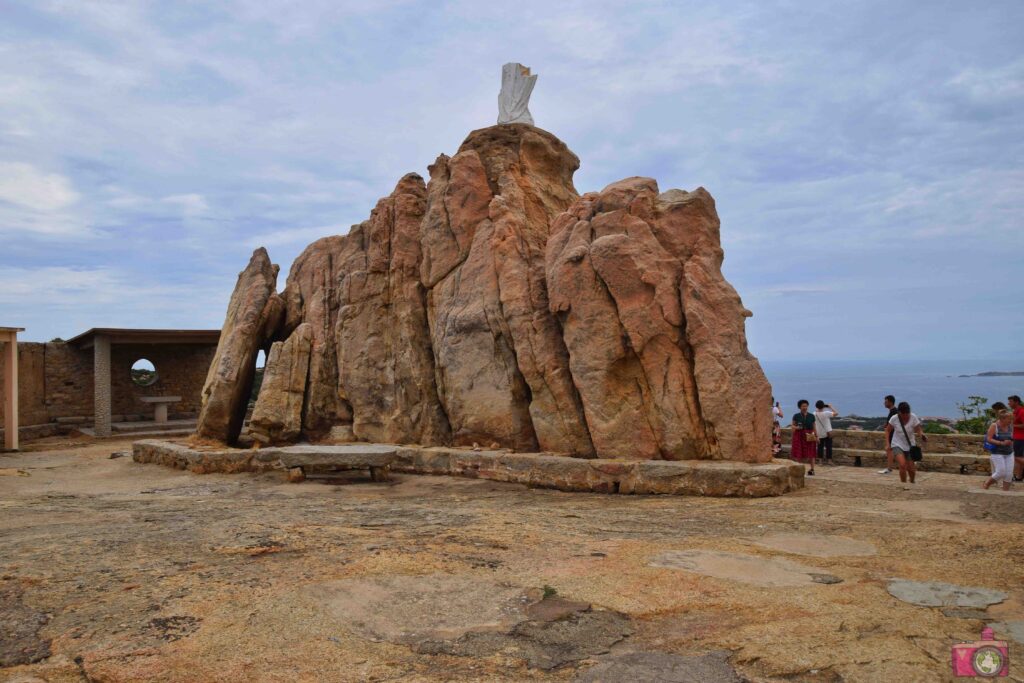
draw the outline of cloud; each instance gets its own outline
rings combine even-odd
[[[195,216],[203,214],[209,210],[209,206],[202,195],[195,193],[187,193],[189,194],[172,195],[164,197],[160,200],[161,202],[179,207],[184,214],[188,216]]]
[[[60,335],[72,317],[91,326],[114,316],[132,326],[219,324],[230,288],[254,245],[267,245],[283,271],[307,243],[361,221],[406,171],[425,172],[439,153],[453,154],[469,131],[493,123],[501,63],[519,60],[541,75],[530,105],[538,124],[561,137],[582,160],[575,187],[593,191],[630,174],[656,177],[662,189],[706,187],[715,196],[722,223],[726,273],[755,312],[749,334],[755,354],[788,357],[809,346],[840,357],[893,346],[867,323],[888,291],[912,283],[916,289],[907,327],[930,329],[929,315],[962,305],[961,316],[999,314],[986,283],[1014,280],[1014,260],[990,258],[993,247],[1012,255],[1024,249],[1018,216],[1024,215],[1024,65],[1018,45],[1024,6],[1009,1],[931,8],[874,1],[825,5],[579,0],[551,3],[413,2],[233,0],[223,3],[9,1],[4,6],[4,38],[0,46],[0,157],[17,168],[0,173],[0,270],[35,282],[22,309],[6,309]],[[983,324],[925,340],[913,353],[951,354],[953,349],[995,347]],[[803,300],[813,300],[828,324],[801,325]],[[1006,339],[1024,335],[1024,322],[1009,322]]]
[[[35,268],[8,267],[0,271],[0,304],[11,306],[20,305],[37,305],[71,307],[86,304],[101,304],[115,302],[127,283],[125,276],[107,268],[82,269],[56,266],[46,266]]]
[[[76,202],[80,198],[69,179],[59,174],[42,172],[30,164],[13,162],[0,162],[0,200],[38,212],[53,212],[61,210]]]
[[[66,338],[92,327],[197,328],[218,327],[221,323],[233,283],[224,278],[197,277],[186,282],[170,282],[116,267],[88,267],[42,266],[38,267],[11,267],[0,269],[0,301],[5,318],[26,329],[25,338],[43,341],[58,336]],[[209,301],[209,309],[197,310],[191,303],[196,301]]]
[[[49,242],[60,239],[80,240],[98,237],[101,233],[90,226],[87,220],[87,208],[84,213],[77,205],[80,198],[70,179],[60,174],[43,172],[31,164],[19,162],[0,162],[0,235],[4,235],[8,241],[18,238],[42,240]]]
[[[347,234],[348,229],[335,225],[319,226],[277,230],[273,232],[252,236],[247,243],[254,248],[262,246],[269,248],[284,245],[299,245],[303,247],[314,241],[327,236]]]

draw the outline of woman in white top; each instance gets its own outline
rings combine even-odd
[[[901,482],[907,483],[908,477],[911,484],[915,483],[916,467],[910,455],[911,447],[916,446],[918,437],[924,443],[928,438],[924,435],[922,422],[912,411],[908,402],[900,402],[897,408],[897,414],[890,419],[886,427],[887,451],[888,456],[895,455],[899,468]]]

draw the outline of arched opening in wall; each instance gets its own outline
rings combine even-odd
[[[157,382],[159,378],[157,371],[153,363],[144,357],[135,361],[132,365],[130,371],[132,381],[139,387],[147,387],[151,386]]]

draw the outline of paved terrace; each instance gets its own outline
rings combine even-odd
[[[995,624],[997,636],[1024,639],[1024,594],[1019,566],[1024,547],[1024,494],[979,493],[980,477],[927,472],[913,489],[864,469],[822,467],[805,488],[779,497],[738,499],[570,493],[486,480],[393,473],[387,483],[372,483],[363,471],[293,485],[279,472],[204,475],[131,461],[129,440],[78,445],[57,443],[31,445],[36,451],[0,456],[0,623],[17,627],[0,629],[0,680],[44,681],[389,681],[692,681],[947,681],[951,644],[976,638],[984,624]],[[1024,645],[1011,642],[1011,675],[1021,680]]]

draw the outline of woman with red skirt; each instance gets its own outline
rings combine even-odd
[[[809,413],[809,402],[801,399],[798,403],[799,412],[794,414],[791,425],[793,429],[793,434],[791,450],[791,457],[798,462],[809,462],[808,475],[814,475],[814,467],[817,449],[817,436],[815,428],[815,417]]]

